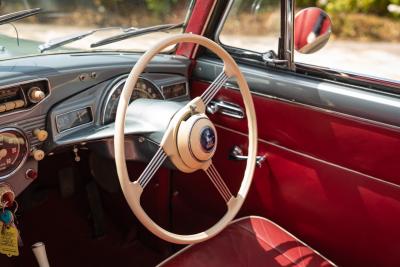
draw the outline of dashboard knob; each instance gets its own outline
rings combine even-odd
[[[28,96],[29,94],[29,100],[34,103],[36,103],[44,99],[46,95],[45,94],[42,90],[41,88],[37,87],[32,87],[29,91]]]
[[[11,187],[8,184],[4,183],[0,183],[0,208],[3,208],[12,206],[14,202],[15,198],[15,194]]]
[[[39,149],[36,149],[32,151],[32,155],[33,157],[36,161],[40,161],[44,159],[45,155],[44,151]]]
[[[34,136],[40,141],[42,142],[46,140],[48,137],[48,132],[46,130],[38,129],[34,129],[33,132]]]
[[[25,174],[25,177],[29,180],[35,180],[38,176],[38,174],[36,170],[32,169],[28,169]]]

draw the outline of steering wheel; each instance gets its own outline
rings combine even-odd
[[[206,240],[214,236],[224,229],[233,219],[240,209],[247,195],[251,184],[256,162],[257,144],[257,126],[254,106],[247,82],[232,57],[216,43],[202,36],[191,34],[179,34],[162,40],[145,52],[132,69],[123,88],[118,105],[115,126],[114,146],[116,166],[120,184],[124,195],[131,209],[138,219],[147,229],[160,238],[176,244],[191,244]],[[167,47],[182,42],[188,42],[204,46],[221,58],[224,64],[223,70],[202,95],[193,99],[176,113],[172,118],[164,134],[157,151],[140,176],[136,181],[131,182],[128,174],[125,155],[125,138],[124,134],[127,109],[133,89],[140,75],[153,57]],[[228,209],[225,214],[217,223],[207,230],[199,233],[188,235],[180,235],[166,230],[155,223],[146,213],[141,206],[140,199],[142,192],[155,173],[168,157],[178,170],[187,173],[202,170],[206,173],[225,201]],[[223,85],[231,77],[235,76],[244,102],[248,124],[248,157],[242,182],[236,197],[232,193],[211,161],[217,146],[217,134],[216,129],[205,113],[206,107]]]

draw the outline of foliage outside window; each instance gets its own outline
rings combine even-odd
[[[277,51],[278,47],[278,39],[280,35],[280,0],[255,0],[251,1],[235,0],[230,10],[219,36],[219,40],[223,45],[240,48],[257,52],[266,52],[272,50]]]
[[[331,16],[333,27],[333,35],[327,46],[315,54],[307,55],[295,54],[295,61],[354,73],[388,79],[400,80],[400,74],[399,70],[400,64],[400,0],[296,0],[298,10],[306,7],[317,6],[325,10]]]

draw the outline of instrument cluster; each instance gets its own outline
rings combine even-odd
[[[178,99],[183,97],[187,97],[188,93],[187,82],[181,78],[168,75],[165,76],[159,75],[151,77],[148,77],[143,76],[139,78],[133,90],[130,100],[132,102],[139,98],[167,100]],[[108,96],[106,98],[103,110],[102,120],[102,124],[108,124],[115,121],[115,120],[119,99],[126,81],[125,77],[114,84],[109,92]]]
[[[11,175],[17,171],[24,163],[28,155],[29,151],[29,147],[27,138],[23,132],[16,128],[5,128],[0,130],[0,179],[7,177]]]

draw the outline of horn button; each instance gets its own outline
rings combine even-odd
[[[199,169],[209,165],[209,161],[213,156],[215,152],[217,144],[217,135],[215,127],[206,115],[202,114],[192,115],[188,120],[182,122],[179,127],[177,138],[178,151],[183,162],[191,169]]]

